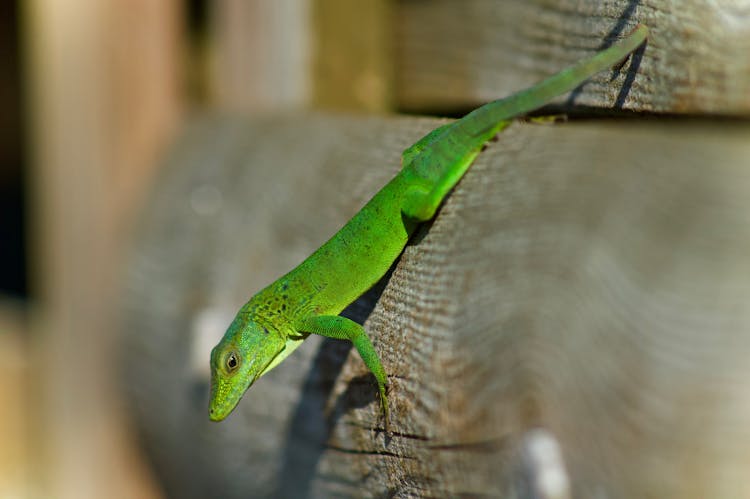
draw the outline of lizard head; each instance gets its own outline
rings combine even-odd
[[[211,384],[209,408],[209,418],[214,421],[221,421],[232,412],[247,389],[263,374],[268,370],[272,362],[286,346],[282,335],[255,322],[249,315],[241,310],[235,318],[222,339],[211,351]]]

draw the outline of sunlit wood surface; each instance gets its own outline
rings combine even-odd
[[[516,124],[490,144],[446,202],[436,220],[419,231],[383,287],[355,303],[348,314],[364,322],[389,375],[393,438],[385,439],[373,382],[357,355],[342,342],[312,340],[249,390],[236,412],[225,423],[210,423],[206,417],[207,351],[221,335],[234,311],[254,292],[296,264],[333,233],[398,169],[399,151],[440,122],[426,119],[370,119],[288,116],[270,120],[208,119],[192,127],[177,145],[143,226],[140,246],[130,269],[124,328],[128,387],[158,470],[173,495],[198,498],[218,489],[224,497],[259,496],[370,497],[423,495],[433,497],[579,497],[739,498],[750,496],[746,467],[750,454],[746,381],[750,375],[749,261],[750,239],[750,129],[746,124],[711,122],[589,122],[552,125]],[[538,433],[558,451],[556,469],[569,483],[559,496],[540,496],[538,480],[550,460],[536,454]]]

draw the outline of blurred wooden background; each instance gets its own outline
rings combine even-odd
[[[347,0],[136,0],[33,0],[22,3],[22,26],[27,120],[31,299],[25,321],[16,310],[0,313],[5,328],[1,401],[15,410],[0,435],[32,442],[30,450],[21,445],[2,446],[19,468],[16,487],[43,497],[157,497],[167,492],[190,495],[190,474],[202,459],[204,472],[223,466],[228,478],[254,472],[242,467],[254,442],[236,441],[225,464],[218,443],[245,433],[236,424],[268,421],[269,414],[256,415],[249,398],[239,418],[203,432],[203,405],[158,406],[147,384],[178,396],[192,377],[205,380],[201,355],[190,357],[205,330],[214,331],[240,298],[299,260],[326,237],[396,170],[398,151],[437,122],[310,116],[308,110],[366,113],[407,112],[439,115],[454,114],[533,83],[610,43],[641,21],[653,29],[649,45],[620,71],[598,76],[555,104],[563,112],[622,116],[613,106],[637,112],[677,115],[644,136],[625,130],[599,136],[588,130],[563,135],[583,152],[593,140],[616,144],[619,133],[656,151],[662,133],[677,152],[682,147],[670,120],[703,119],[709,131],[716,116],[746,119],[750,112],[750,25],[747,9],[734,1],[699,2],[631,1]],[[209,299],[185,289],[135,297],[162,289],[147,279],[141,288],[126,269],[136,226],[143,226],[137,255],[147,253],[155,231],[200,248],[204,228],[219,203],[237,207],[223,223],[252,216],[273,244],[259,240],[226,257],[236,265],[211,274],[222,252],[194,254],[194,275],[171,276],[198,290],[215,278]],[[595,461],[612,466],[639,460],[639,446],[611,457],[605,445],[567,457],[579,490],[589,497],[618,497],[625,491],[643,491],[652,497],[687,497],[677,474],[713,464],[694,497],[747,497],[747,489],[711,488],[717,477],[737,481],[731,464],[746,456],[741,449],[708,439],[705,460],[648,478],[644,489],[633,488],[639,467],[609,488]],[[320,468],[309,472],[331,477],[329,486],[305,477],[319,494],[357,495],[365,482],[373,493],[484,493],[432,483],[429,469],[403,465],[408,446],[393,462],[382,456],[346,460],[359,471],[342,472],[341,457],[318,455],[316,434],[312,454]],[[176,375],[173,361],[144,355],[140,372],[151,374],[123,400],[117,367],[122,360],[117,335],[123,324],[143,326],[150,317],[141,299],[171,310],[170,331],[129,331],[142,346],[145,332],[163,335],[150,350],[165,355],[183,342],[189,369]],[[403,339],[384,327],[408,316],[398,308],[407,297],[422,305],[434,288],[417,278],[389,283],[390,309],[369,315],[368,330],[385,350]],[[253,400],[280,400],[278,422],[303,417],[293,411],[315,353],[310,349],[253,394]],[[695,146],[690,157],[711,151],[697,169],[724,163],[741,187],[746,126],[729,122],[724,157],[709,132],[691,131],[688,146],[709,135],[705,148]],[[375,424],[363,410],[372,396],[365,381],[354,387],[353,419],[337,419],[334,444],[383,445],[367,428]],[[260,203],[216,197],[239,165],[261,199],[296,207],[287,213]],[[581,403],[555,420],[572,445],[587,439],[573,423],[592,419],[591,408],[608,401],[585,394]],[[261,455],[269,467],[255,469],[260,490],[284,492],[273,472],[310,457],[281,455],[276,462]],[[555,132],[531,130],[514,133],[505,143],[510,151],[536,135],[563,148]],[[258,449],[277,453],[288,426],[267,428]],[[336,198],[311,171],[337,178],[355,174]],[[122,288],[128,288],[130,304],[142,313],[136,317],[117,316]],[[741,352],[748,331],[739,311],[733,329]],[[376,294],[351,313],[364,320],[375,305]],[[731,420],[747,414],[741,399],[722,414]],[[169,426],[178,430],[201,428],[199,433],[170,433],[168,445],[157,438]],[[408,397],[418,403],[423,391],[394,393],[397,408]],[[308,183],[319,197],[306,200],[292,182]],[[724,426],[714,428],[726,441],[748,442]],[[179,218],[180,196],[187,196],[194,216]],[[414,433],[428,440],[457,422]],[[711,211],[690,212],[696,219],[746,211]],[[411,275],[430,276],[430,262],[416,263]],[[544,187],[550,179],[542,171],[524,183]],[[181,444],[204,457],[179,458],[174,456]],[[451,461],[441,461],[443,477],[472,471],[450,468]],[[288,224],[283,232],[268,225],[272,213]],[[410,414],[427,414],[402,405],[401,422],[408,425]],[[618,427],[618,436],[639,427],[627,418]],[[193,494],[215,490],[203,475]],[[316,382],[347,386],[343,379],[323,375]],[[507,432],[522,443],[526,422]],[[138,438],[150,439],[150,461],[145,459]],[[572,213],[580,200],[562,197],[560,203]],[[629,181],[648,183],[651,177],[639,169]],[[486,196],[512,195],[516,190],[488,189]],[[321,166],[308,170],[302,160],[319,157]],[[177,136],[183,137],[166,161],[162,158]],[[425,328],[439,313],[413,320]],[[744,244],[742,219],[737,219],[738,244]],[[515,165],[522,169],[535,165],[533,157]],[[647,162],[651,156],[633,154],[632,162]],[[315,399],[307,404],[320,413],[323,402]],[[715,178],[707,173],[688,190]],[[512,239],[486,245],[507,249]],[[217,113],[255,118],[210,118]],[[522,359],[531,347],[514,346]],[[161,261],[175,256],[157,248]],[[126,368],[125,382],[139,378]],[[147,419],[163,410],[166,420]],[[238,487],[225,496],[247,494]],[[342,135],[358,147],[342,145]],[[722,187],[732,176],[715,179]],[[426,398],[443,408],[440,397]],[[572,166],[559,175],[576,175]],[[550,261],[567,254],[551,252]],[[606,392],[607,383],[591,388]],[[348,350],[333,352],[344,359]]]

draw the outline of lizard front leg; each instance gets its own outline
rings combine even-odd
[[[379,358],[369,338],[361,325],[347,318],[340,316],[320,315],[305,318],[296,326],[299,331],[316,334],[330,338],[348,340],[352,342],[366,366],[376,378],[380,395],[384,417],[385,432],[389,433],[389,410],[386,394],[387,378]]]

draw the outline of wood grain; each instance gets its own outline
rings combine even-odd
[[[313,339],[249,390],[234,415],[219,425],[207,420],[207,350],[220,335],[234,311],[255,291],[303,259],[353,214],[397,169],[400,150],[440,123],[434,120],[291,116],[270,120],[208,119],[187,130],[154,194],[129,271],[123,330],[123,377],[152,459],[170,495],[240,497],[566,497],[567,492],[541,496],[533,442],[540,431],[560,449],[558,472],[569,480],[571,497],[750,498],[746,465],[750,457],[748,380],[750,271],[750,149],[747,125],[704,121],[690,123],[598,122],[549,126],[515,124],[483,153],[446,202],[434,223],[423,227],[405,251],[389,280],[351,306],[347,314],[364,322],[389,375],[393,438],[384,439],[373,379],[346,343]]]
[[[572,96],[557,101],[581,106],[612,107],[659,113],[749,115],[750,108],[750,10],[731,0],[676,2],[661,0],[600,2],[592,0],[533,1],[451,0],[405,0],[398,3],[397,28],[397,100],[403,109],[422,111],[464,111],[528,86],[608,45],[640,22],[649,25],[651,32],[646,50],[619,71],[598,75],[578,89]]]

